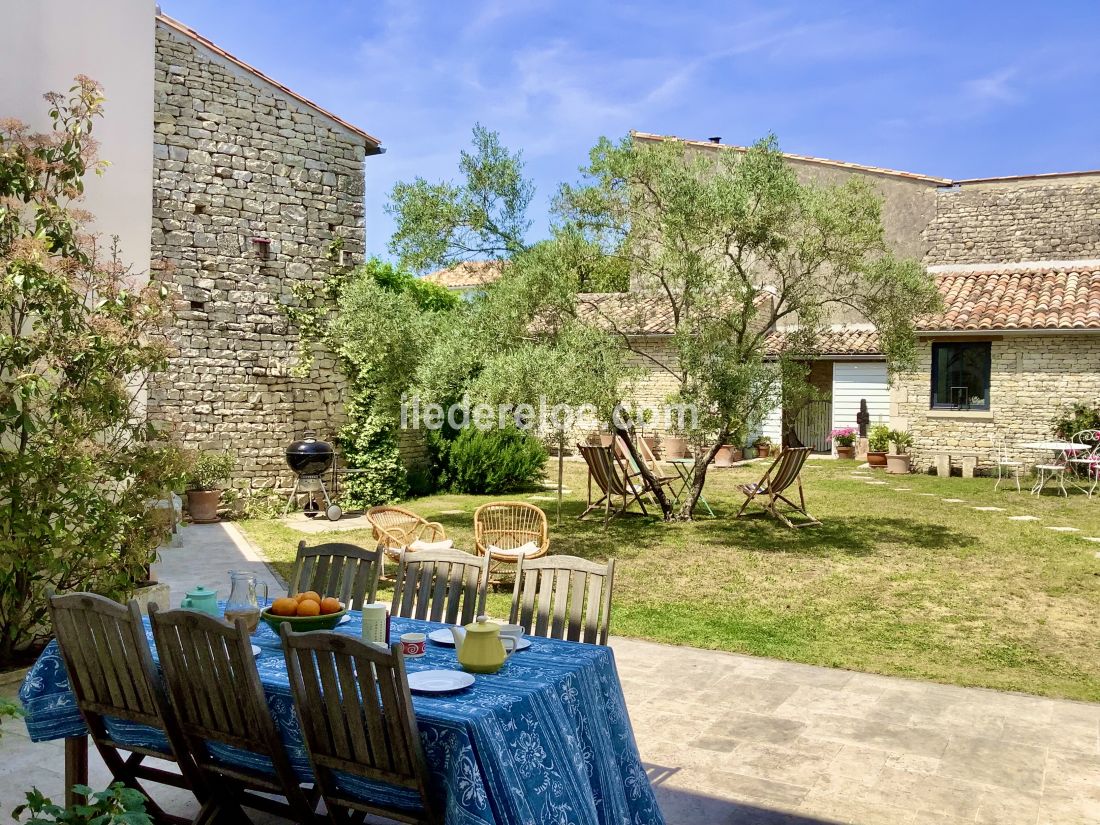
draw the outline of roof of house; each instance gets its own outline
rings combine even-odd
[[[202,35],[178,21],[158,11],[157,20],[169,28],[187,37],[266,83],[272,85],[285,94],[330,120],[340,125],[363,138],[369,149],[378,149],[381,144],[380,140],[363,130],[355,126],[314,102],[276,81],[255,67],[226,51]]]
[[[963,184],[993,183],[1001,181],[1038,179],[1058,177],[1098,175],[1100,170],[1085,170],[960,179],[952,179],[850,162],[783,152],[783,157],[795,161],[923,182],[944,186]],[[631,130],[630,134],[633,138],[649,141],[677,141],[689,146],[713,150],[729,150],[737,152],[746,152],[748,147],[730,144],[724,144],[706,140],[696,140],[667,135],[661,135]]]
[[[878,355],[882,354],[878,331],[874,329],[838,326],[822,332],[818,337],[815,352],[819,357],[865,355]],[[787,335],[777,331],[770,334],[765,345],[769,354],[779,354],[787,345]]]
[[[947,308],[942,315],[920,319],[918,329],[940,331],[1100,330],[1100,260],[1056,261],[990,265],[939,266],[928,269],[935,278]]]
[[[423,280],[430,282],[449,289],[462,289],[486,285],[494,282],[501,277],[504,262],[499,260],[465,261],[450,267],[438,270],[423,276]]]

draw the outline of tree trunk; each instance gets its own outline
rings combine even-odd
[[[665,521],[673,520],[674,514],[672,505],[665,494],[664,488],[659,484],[645,461],[638,452],[631,433],[632,423],[629,429],[615,425],[616,416],[612,416],[612,428],[615,435],[621,437],[641,475],[652,492],[655,499],[662,512],[662,516]],[[620,417],[623,411],[619,407]]]
[[[729,435],[729,427],[722,427],[715,442],[705,456],[696,456],[692,483],[687,497],[682,504],[677,517],[682,520],[692,520],[694,510],[702,493],[705,482],[707,472],[717,452],[726,441]]]

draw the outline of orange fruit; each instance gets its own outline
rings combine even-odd
[[[313,616],[317,616],[321,613],[321,609],[319,603],[310,599],[303,599],[297,606],[296,615],[300,617]]]
[[[299,604],[303,601],[310,600],[320,604],[321,602],[321,597],[316,591],[306,591],[300,594],[297,597]]]
[[[340,601],[336,598],[328,597],[321,600],[320,605],[321,613],[326,615],[339,612],[342,608]]]
[[[276,598],[270,607],[270,611],[273,615],[282,616],[295,616],[298,604],[297,600],[291,597]]]

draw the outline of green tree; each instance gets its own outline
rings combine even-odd
[[[815,353],[823,330],[837,312],[854,312],[876,325],[892,372],[913,364],[915,348],[914,318],[939,308],[940,299],[931,278],[916,261],[894,259],[885,247],[880,201],[871,188],[855,180],[834,187],[800,183],[771,136],[744,152],[690,153],[677,141],[646,143],[602,139],[593,150],[581,184],[563,187],[557,207],[564,226],[626,262],[635,291],[625,314],[604,312],[602,302],[589,303],[596,324],[618,336],[623,345],[675,381],[675,400],[695,404],[701,414],[692,436],[713,446],[697,458],[693,488],[677,514],[662,493],[656,494],[666,518],[690,518],[716,451],[732,434],[756,427],[784,391],[796,392],[805,382],[805,361]],[[647,315],[660,311],[672,320],[673,363],[656,360],[630,333]],[[768,336],[778,325],[794,324],[785,349],[774,359],[766,350]],[[629,436],[630,420],[616,429]],[[644,475],[650,475],[644,462],[637,461]]]
[[[104,101],[98,85],[82,76],[68,94],[47,94],[54,131],[40,136],[15,120],[0,121],[0,668],[48,635],[47,590],[89,590],[124,599],[144,575],[164,534],[164,526],[149,505],[183,480],[182,456],[148,422],[134,402],[150,375],[166,367],[167,292],[152,284],[136,290],[129,285],[138,278],[119,264],[116,248],[108,259],[100,257],[96,239],[84,233],[85,216],[74,207],[82,197],[85,173],[104,169],[96,160],[91,133]]]

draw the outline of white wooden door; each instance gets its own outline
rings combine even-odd
[[[866,399],[871,424],[889,422],[890,405],[886,361],[838,361],[833,364],[832,428],[857,427],[856,417],[859,411],[861,399]]]

